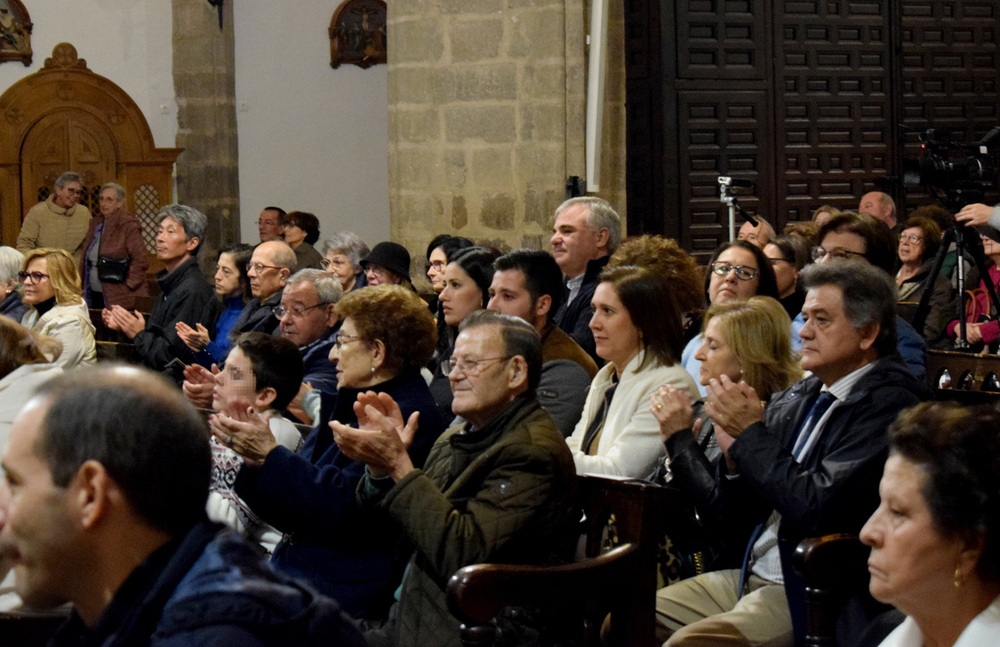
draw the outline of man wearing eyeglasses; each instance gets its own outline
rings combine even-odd
[[[258,230],[260,242],[277,241],[283,240],[283,220],[286,213],[283,209],[275,206],[267,206],[261,212],[258,219]]]
[[[280,304],[282,292],[288,278],[296,269],[296,256],[290,246],[282,241],[269,241],[260,244],[255,248],[250,261],[247,266],[247,273],[253,298],[242,311],[234,324],[233,329],[235,334],[247,332],[262,332],[273,335],[278,331],[279,321],[272,311]]]
[[[82,256],[82,245],[90,223],[91,214],[87,207],[78,203],[83,193],[82,179],[77,173],[65,172],[56,179],[53,192],[47,199],[31,207],[25,216],[15,245],[17,250],[26,253],[34,249],[42,247],[63,249],[72,254],[78,264]]]
[[[289,278],[280,294],[280,304],[272,309],[271,314],[279,323],[280,335],[296,344],[303,360],[304,376],[298,393],[287,408],[287,412],[303,423],[311,424],[319,414],[321,393],[334,394],[337,390],[336,364],[328,358],[339,323],[334,307],[344,293],[336,276],[319,270],[305,269],[296,273]],[[191,403],[204,409],[212,406],[213,391],[219,368],[215,365],[211,371],[193,362],[184,369],[183,392]]]
[[[672,456],[675,483],[687,491],[703,493],[699,508],[708,526],[732,539],[735,527],[756,527],[749,537],[744,534],[746,550],[743,565],[699,575],[657,591],[657,630],[666,647],[690,645],[800,645],[805,631],[805,585],[792,568],[792,556],[801,539],[839,533],[857,533],[878,502],[878,484],[887,450],[887,429],[900,411],[930,397],[927,388],[908,371],[896,354],[895,286],[887,273],[860,260],[839,260],[806,267],[801,275],[805,290],[802,365],[811,375],[772,397],[765,408],[752,387],[725,377],[710,380],[705,412],[715,424],[717,439],[725,457],[712,472],[694,443],[688,457]]]
[[[862,259],[893,277],[896,258],[896,245],[892,233],[884,223],[872,216],[861,214],[843,213],[825,222],[816,237],[820,244],[812,249],[812,257],[815,263],[824,263],[836,259]],[[901,317],[897,317],[898,341],[898,350],[910,371],[920,380],[926,376],[927,356],[926,343],[916,330]],[[793,320],[792,348],[797,351],[802,348],[802,340],[798,333],[804,321],[801,314]]]
[[[521,319],[480,309],[463,320],[452,357],[444,365],[454,394],[453,411],[467,421],[448,430],[434,444],[422,470],[414,468],[405,449],[420,423],[416,414],[404,422],[398,407],[387,394],[364,394],[358,397],[360,430],[331,422],[335,441],[346,455],[367,464],[366,474],[357,491],[371,513],[383,516],[411,540],[414,550],[388,624],[368,634],[370,645],[459,647],[459,623],[448,611],[443,585],[451,574],[466,565],[485,562],[544,563],[565,554],[575,535],[575,468],[565,440],[534,395],[541,375],[541,343],[537,332]]]

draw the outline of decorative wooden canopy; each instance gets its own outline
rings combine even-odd
[[[182,149],[156,147],[148,123],[136,103],[114,82],[89,70],[85,60],[78,58],[76,48],[68,43],[59,43],[38,72],[19,81],[6,90],[0,98],[0,234],[4,244],[11,245],[16,239],[24,213],[36,202],[47,196],[53,181],[61,172],[70,170],[81,174],[88,192],[85,202],[93,198],[95,189],[105,182],[114,181],[125,187],[130,208],[144,221],[154,215],[161,205],[171,202],[173,165]]]

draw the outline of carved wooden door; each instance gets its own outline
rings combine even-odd
[[[629,233],[661,233],[677,238],[686,249],[705,256],[727,237],[728,208],[719,201],[718,175],[757,181],[755,191],[742,190],[740,202],[749,212],[768,218],[778,230],[788,221],[809,219],[812,210],[824,203],[855,210],[862,193],[874,189],[876,180],[900,173],[901,159],[919,154],[915,132],[932,126],[950,128],[955,140],[973,142],[1000,122],[1000,47],[995,36],[1000,12],[997,0],[747,0],[625,0],[627,87],[627,180]],[[909,205],[928,201],[922,190],[896,188],[892,192]]]
[[[54,180],[64,171],[73,171],[80,174],[83,180],[85,193],[81,200],[92,212],[96,211],[99,189],[104,182],[117,181],[117,158],[113,138],[104,125],[84,111],[66,110],[46,116],[31,128],[24,140],[21,153],[21,170],[22,204],[24,213],[34,204],[48,197],[51,192]]]

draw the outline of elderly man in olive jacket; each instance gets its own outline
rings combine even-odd
[[[575,468],[564,439],[535,397],[541,369],[540,339],[535,329],[520,319],[489,311],[478,311],[464,321],[447,367],[454,398],[453,411],[468,421],[445,432],[433,447],[422,471],[412,467],[405,449],[419,423],[416,413],[406,422],[386,393],[358,399],[360,430],[333,423],[334,437],[344,453],[367,464],[367,472],[358,489],[361,501],[387,515],[414,548],[402,584],[400,598],[384,627],[365,635],[370,645],[459,647],[459,623],[447,610],[444,587],[451,574],[467,565],[485,562],[546,563],[567,555],[575,537]]]

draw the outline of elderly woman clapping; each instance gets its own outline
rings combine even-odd
[[[882,642],[882,647],[918,645],[966,647],[996,645],[1000,639],[1000,412],[989,406],[966,408],[954,404],[924,404],[903,413],[890,430],[890,453],[879,488],[882,502],[861,531],[861,540],[872,548],[868,562],[870,592],[877,600],[900,608],[909,618]]]

